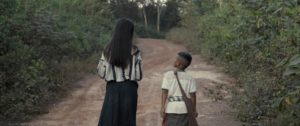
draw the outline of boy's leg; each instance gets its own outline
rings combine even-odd
[[[177,121],[176,120],[176,115],[174,114],[166,114],[166,116],[167,126],[176,126]]]
[[[188,124],[189,120],[188,122],[188,115],[186,114],[180,114],[178,118],[178,124],[181,124],[177,126],[188,126],[189,122]]]
[[[188,118],[187,114],[169,114],[165,115],[167,116],[167,126],[188,126]]]

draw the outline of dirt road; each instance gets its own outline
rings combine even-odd
[[[143,52],[144,74],[144,79],[139,84],[139,96],[137,116],[137,126],[161,126],[161,119],[159,115],[160,105],[160,99],[161,91],[160,87],[163,73],[174,68],[172,67],[176,55],[176,52],[185,50],[184,47],[163,40],[147,39],[140,39],[138,45]],[[216,71],[215,67],[206,63],[200,56],[194,54],[192,66],[187,71],[196,78],[198,83],[197,102],[197,109],[199,114],[198,121],[201,126],[238,126],[241,124],[237,121],[235,121],[234,114],[229,106],[227,101],[231,98],[227,89],[233,86],[232,79]],[[53,106],[49,113],[41,116],[29,123],[23,125],[34,126],[96,126],[97,124],[104,97],[105,89],[105,82],[96,75],[92,76],[88,76],[77,84],[81,86],[70,94],[71,95],[61,102]]]

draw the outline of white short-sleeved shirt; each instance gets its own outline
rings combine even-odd
[[[182,96],[179,85],[178,84],[176,78],[174,74],[174,71],[169,71],[164,74],[164,76],[162,84],[162,89],[167,90],[168,90],[168,99],[171,98],[182,97]],[[195,93],[197,89],[196,86],[196,82],[194,78],[185,72],[178,72],[178,76],[184,90],[187,95],[188,98],[190,98],[190,93]],[[170,102],[167,102],[165,113],[179,114],[183,114],[187,113],[187,109],[185,104],[184,101],[168,101]]]

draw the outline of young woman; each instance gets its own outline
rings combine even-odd
[[[127,19],[120,19],[117,24],[113,35],[111,41],[105,48],[103,52],[97,68],[99,76],[107,81],[105,99],[104,101],[99,121],[98,126],[136,126],[137,95],[138,83],[136,82],[142,80],[142,64],[141,53],[137,47],[132,44],[134,31],[134,26],[132,22]]]

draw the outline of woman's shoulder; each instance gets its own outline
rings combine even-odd
[[[141,51],[139,49],[136,45],[133,45],[132,48],[132,55],[140,55]]]

